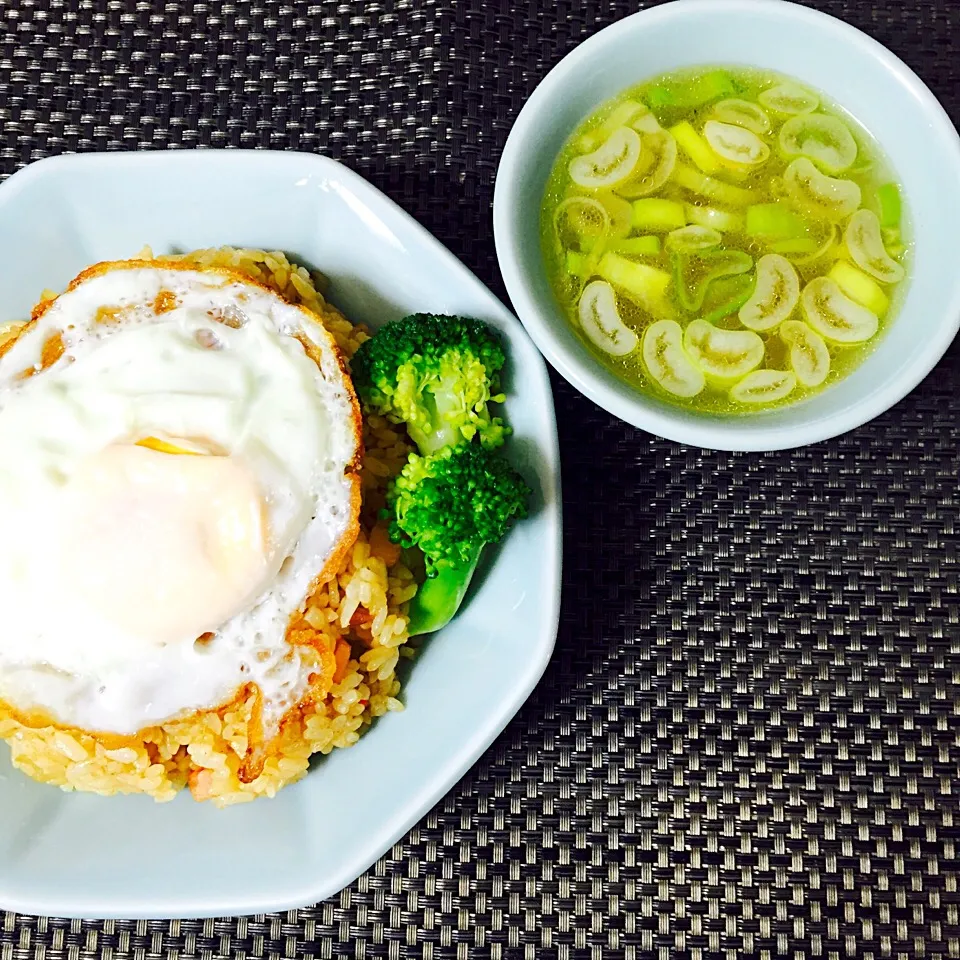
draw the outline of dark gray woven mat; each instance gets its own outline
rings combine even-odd
[[[458,788],[382,861],[336,900],[285,916],[211,922],[80,923],[7,915],[0,920],[0,960],[70,956],[202,957],[531,956],[540,947],[570,957],[960,958],[957,845],[960,841],[960,610],[958,565],[960,417],[957,349],[921,388],[881,419],[840,440],[779,456],[709,455],[652,438],[613,420],[556,379],[567,515],[565,589],[559,647],[544,680],[519,717]],[[495,166],[512,118],[541,75],[580,40],[638,3],[474,0],[380,3],[0,0],[0,174],[47,154],[77,150],[256,145],[325,152],[352,165],[401,203],[501,294],[491,234],[490,204]],[[843,16],[887,44],[919,72],[957,119],[960,114],[960,11],[955,0],[822,0],[814,5]]]

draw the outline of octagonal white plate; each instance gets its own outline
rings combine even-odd
[[[283,249],[332,277],[331,299],[352,318],[376,325],[414,311],[467,314],[489,321],[504,333],[509,348],[508,415],[515,430],[508,452],[536,489],[535,511],[488,560],[459,618],[427,644],[413,666],[403,694],[408,710],[384,718],[355,746],[320,762],[303,781],[271,799],[221,811],[183,795],[167,806],[139,797],[104,798],[63,792],[31,782],[10,766],[8,749],[0,741],[0,907],[27,913],[88,918],[174,918],[260,913],[306,905],[335,894],[372,864],[445,794],[480,756],[527,698],[548,663],[556,637],[561,569],[559,471],[555,416],[545,365],[518,322],[471,273],[409,216],[355,173],[327,158],[304,154],[257,151],[182,151],[65,156],[36,162],[0,185],[0,321],[24,317],[45,287],[60,289],[84,267],[97,261],[132,256],[147,242],[159,253],[226,244]]]

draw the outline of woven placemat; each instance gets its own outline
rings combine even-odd
[[[203,922],[71,922],[6,914],[0,921],[0,960],[134,956],[150,960],[222,956],[251,957],[533,957],[538,950],[566,957],[960,958],[957,844],[960,840],[960,598],[958,592],[960,429],[956,348],[919,390],[879,420],[839,440],[778,456],[705,454],[648,436],[615,421],[555,378],[566,496],[565,590],[558,650],[539,689],[507,731],[449,797],[368,873],[335,899],[288,915]],[[351,165],[401,203],[500,293],[489,216],[494,170],[511,121],[538,79],[578,41],[644,3],[463,0],[396,2],[0,0],[0,173],[55,152],[198,146],[260,146],[325,152]],[[846,18],[891,47],[921,74],[957,119],[960,109],[960,33],[956,0],[823,0],[813,5]]]

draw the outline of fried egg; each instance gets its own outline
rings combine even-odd
[[[259,689],[263,740],[268,741],[316,680],[316,654],[290,640],[289,627],[319,579],[336,571],[358,532],[360,420],[352,385],[332,338],[313,314],[238,274],[159,261],[127,261],[97,265],[79,276],[61,296],[41,306],[19,336],[0,345],[0,699],[21,713],[85,731],[122,736],[228,703],[252,683]]]

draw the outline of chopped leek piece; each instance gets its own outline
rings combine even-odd
[[[681,150],[689,157],[703,173],[709,174],[715,173],[722,169],[722,164],[708,143],[687,120],[675,125],[668,130],[674,137]]]
[[[634,351],[640,342],[635,332],[624,324],[618,312],[615,293],[612,286],[603,280],[597,280],[590,283],[585,289],[580,299],[578,311],[581,326],[588,338],[603,351],[613,356],[622,357]]]
[[[712,150],[725,161],[745,166],[758,166],[766,162],[770,157],[770,148],[754,133],[740,126],[710,119],[704,126],[704,135]]]
[[[736,91],[734,81],[726,71],[717,70],[691,78],[674,82],[666,82],[659,84],[652,89],[647,97],[650,107],[655,110],[664,108],[691,109],[702,106],[712,101],[735,95]]]
[[[848,127],[837,118],[820,114],[809,114],[793,118],[785,123],[780,131],[779,140],[782,152],[788,157],[804,156],[810,158],[827,174],[837,174],[851,168],[858,154],[857,145]]]
[[[797,239],[790,239],[777,241],[768,245],[771,252],[783,255],[797,255],[810,254],[816,252],[820,246],[815,240],[806,237],[802,237]]]
[[[732,387],[729,394],[732,400],[742,403],[757,404],[773,403],[785,399],[796,388],[797,378],[793,372],[768,369],[754,370]]]
[[[761,104],[774,112],[784,115],[799,115],[811,113],[816,110],[819,105],[819,96],[793,82],[786,82],[760,93],[758,98]]]
[[[756,195],[753,191],[726,183],[721,180],[707,176],[695,169],[684,164],[678,163],[673,174],[673,180],[684,188],[714,201],[734,206],[743,206],[751,203],[756,199]]]
[[[903,266],[891,257],[885,248],[879,220],[871,210],[861,209],[849,221],[845,235],[846,246],[852,260],[866,273],[883,283],[897,283],[904,279],[905,273]]]
[[[766,331],[776,327],[789,318],[796,307],[800,297],[800,279],[794,266],[785,258],[777,254],[768,254],[757,262],[757,280],[754,294],[739,312],[740,322],[749,329],[756,331]]]
[[[834,342],[846,344],[859,343],[869,340],[876,334],[878,327],[878,316],[846,295],[835,280],[829,277],[817,277],[808,284],[801,295],[801,302],[807,321],[811,327],[823,337]]]
[[[684,350],[705,375],[719,379],[739,379],[753,370],[763,361],[765,350],[764,342],[758,334],[747,330],[727,330],[716,327],[701,319],[695,319],[687,326],[684,337]]]
[[[605,120],[592,130],[578,138],[577,146],[579,153],[588,153],[593,151],[608,139],[613,132],[620,127],[627,126],[632,126],[636,119],[649,113],[649,109],[640,101],[629,100],[617,106]]]
[[[657,268],[608,252],[601,259],[596,272],[602,278],[634,299],[651,315],[663,317],[672,317],[675,311],[668,298],[668,292],[672,279],[670,274]]]
[[[711,294],[715,293],[722,285],[727,285],[726,296],[719,304],[703,314],[702,319],[709,323],[714,324],[734,315],[753,297],[755,286],[755,278],[748,275],[743,275],[723,280],[719,280],[712,285]]]
[[[832,178],[821,172],[809,158],[802,157],[793,161],[785,171],[784,182],[789,197],[796,206],[813,217],[834,222],[842,220],[854,213],[860,206],[862,197],[861,188],[852,180]]]
[[[771,122],[765,111],[755,103],[740,99],[727,99],[716,104],[712,111],[712,117],[723,122],[739,126],[761,136],[769,133],[771,129]]]
[[[626,255],[658,255],[661,251],[661,242],[658,236],[651,235],[635,237],[619,240],[610,244],[607,250]]]
[[[588,252],[611,233],[611,221],[609,213],[604,204],[590,197],[575,196],[567,199],[560,203],[554,214],[554,226],[557,240],[561,248]]]
[[[704,304],[709,286],[718,279],[748,273],[753,265],[753,259],[742,250],[702,250],[692,253],[677,252],[673,254],[674,275],[677,298],[684,309],[691,313],[699,311]]]
[[[650,375],[663,389],[678,397],[689,398],[701,393],[706,384],[703,372],[690,360],[683,347],[683,330],[675,320],[663,319],[650,324],[643,333],[642,352],[645,365]]]
[[[879,317],[884,315],[889,307],[889,299],[880,285],[870,276],[848,262],[839,259],[828,275],[846,296]]]
[[[690,223],[714,229],[723,232],[741,232],[744,228],[744,221],[742,215],[713,207],[699,206],[688,203],[685,207],[686,216]]]
[[[654,198],[647,198],[634,201],[633,206],[633,225],[635,229],[656,232],[667,232],[685,226],[687,222],[684,205],[678,202]]]
[[[565,267],[567,272],[573,275],[580,277],[586,276],[592,269],[592,265],[591,258],[584,254],[576,252],[568,249],[565,256]]]
[[[569,170],[571,178],[578,186],[589,189],[599,189],[613,187],[631,178],[640,159],[642,149],[640,135],[630,127],[620,127],[592,153],[576,157],[570,161]]]
[[[794,240],[806,237],[809,231],[806,222],[783,203],[770,203],[748,206],[746,213],[746,231],[749,236],[781,240]]]
[[[877,188],[877,198],[880,210],[880,223],[883,228],[894,228],[899,226],[902,215],[902,203],[900,189],[896,183],[887,183]]]
[[[622,195],[631,198],[647,196],[661,189],[673,174],[677,160],[677,142],[669,132],[662,129],[656,132],[641,134],[642,151],[631,177],[614,188]]]
[[[822,337],[803,321],[787,320],[780,326],[779,337],[790,347],[789,356],[790,364],[801,384],[808,387],[816,387],[824,382],[830,371],[831,360],[829,351]]]
[[[666,248],[672,251],[691,252],[714,248],[720,245],[723,239],[720,233],[712,229],[695,225],[691,225],[670,232],[666,239]]]

